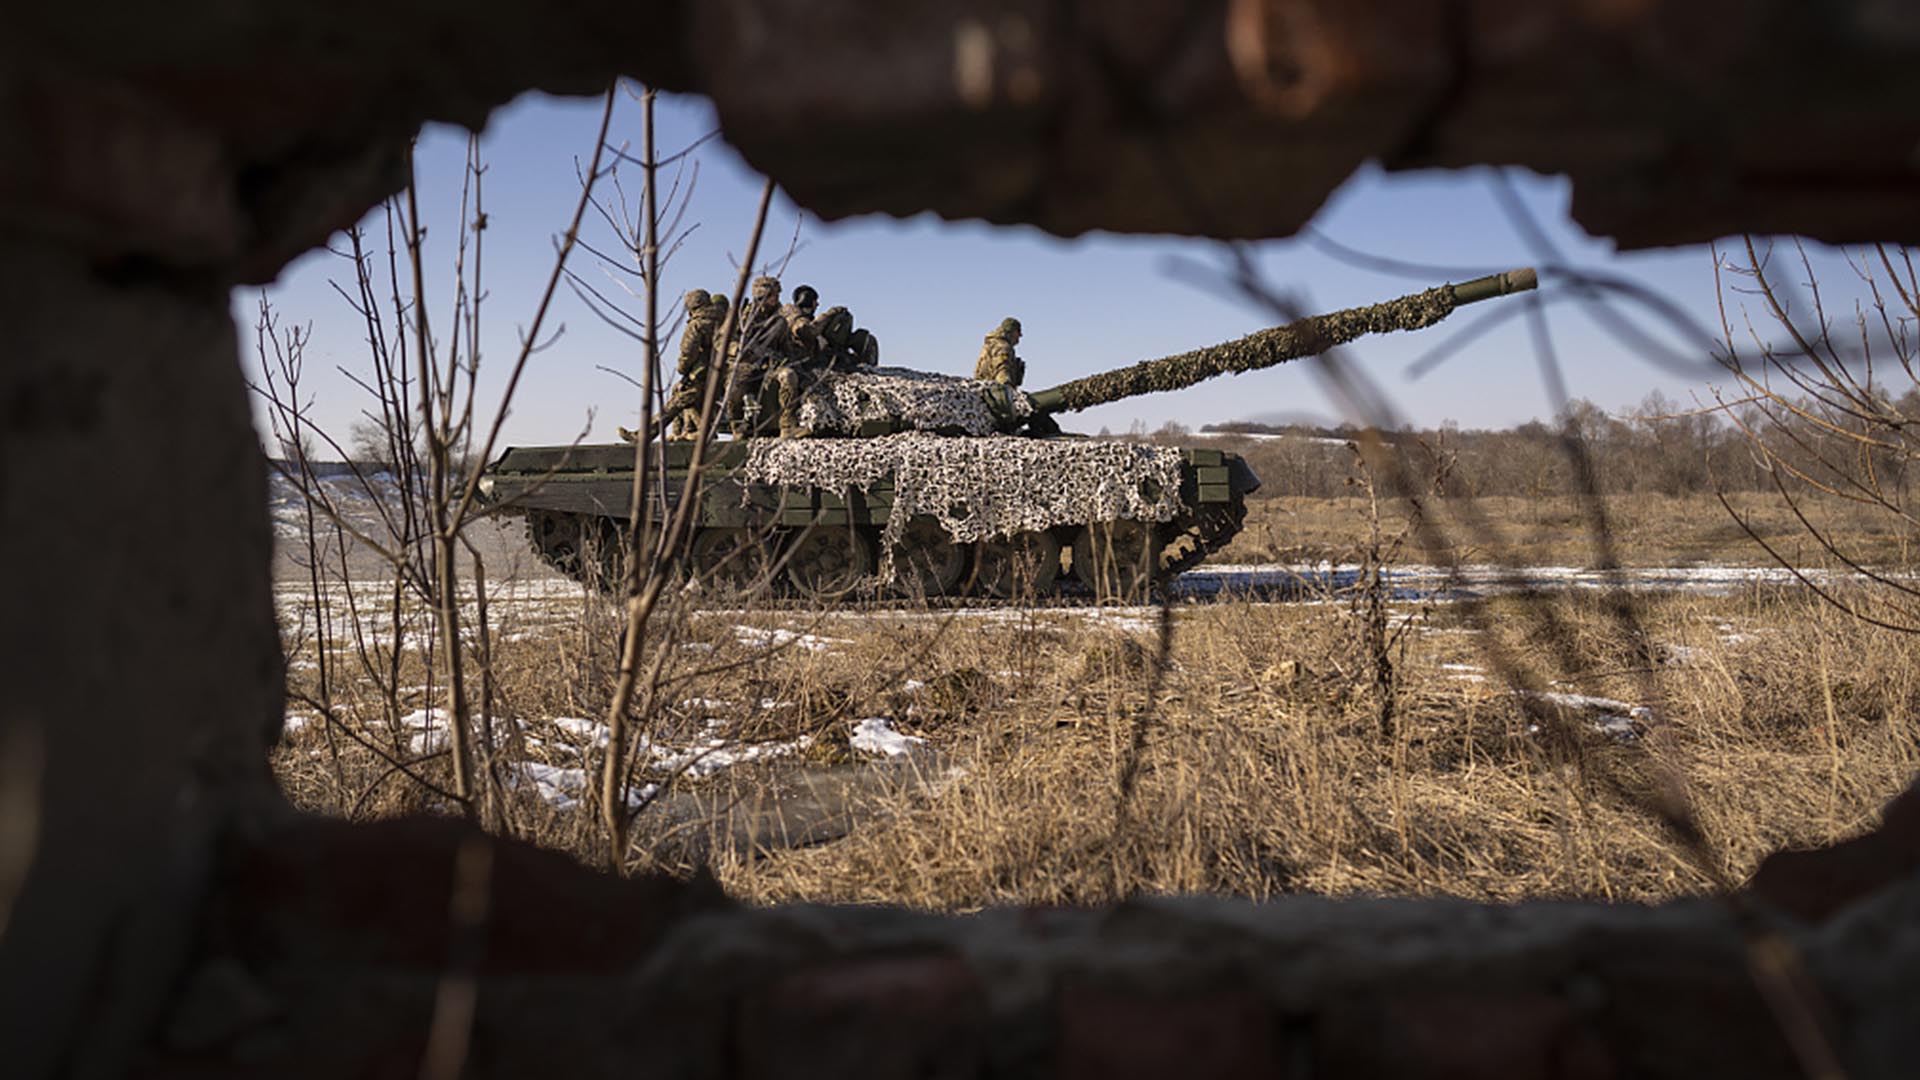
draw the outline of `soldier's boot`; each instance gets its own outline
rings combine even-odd
[[[616,429],[618,436],[622,441],[631,444],[637,442],[639,433],[637,431],[617,426]]]

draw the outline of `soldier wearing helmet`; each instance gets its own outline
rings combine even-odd
[[[814,317],[819,305],[819,295],[816,289],[811,285],[803,284],[794,289],[792,296],[792,304],[810,320]]]
[[[812,362],[820,350],[820,341],[815,316],[819,302],[819,294],[812,286],[803,284],[794,289],[791,302],[782,307],[780,314],[787,326],[790,339],[788,362],[807,364]]]
[[[781,282],[772,276],[760,276],[752,283],[749,301],[740,321],[738,348],[740,352],[774,351],[784,353],[785,325],[781,317]]]
[[[1021,337],[1021,326],[1017,318],[1004,318],[994,331],[986,335],[974,374],[975,379],[998,382],[1017,388],[1024,382],[1025,363],[1014,350]]]
[[[750,434],[756,425],[747,414],[758,410],[761,392],[769,372],[787,361],[794,351],[793,336],[782,314],[780,280],[771,276],[762,276],[755,279],[750,289],[751,299],[739,320],[732,369],[729,373],[725,413],[736,435]]]
[[[678,380],[666,404],[664,415],[676,436],[691,437],[696,435],[701,402],[708,379],[708,372],[713,362],[717,336],[729,306],[725,295],[714,296],[703,289],[692,289],[685,294],[686,324],[682,333],[677,370]]]
[[[791,301],[782,308],[780,314],[787,330],[784,355],[774,362],[765,379],[777,389],[779,432],[782,438],[805,437],[809,432],[801,425],[799,414],[802,399],[820,373],[831,368],[832,358],[824,350],[820,334],[821,327],[815,316],[819,302],[819,293],[812,286],[803,284],[794,289]]]

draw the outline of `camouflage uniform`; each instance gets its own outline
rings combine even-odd
[[[819,330],[814,318],[819,299],[817,290],[807,284],[794,289],[792,302],[783,307],[780,314],[788,329],[784,361],[772,369],[768,376],[776,388],[779,412],[779,430],[781,437],[803,437],[808,433],[800,426],[799,411],[802,399],[818,373],[827,367],[826,358],[822,356]]]
[[[725,319],[729,304],[725,295],[713,296],[700,288],[687,292],[685,299],[687,321],[682,335],[677,369],[678,380],[666,403],[665,415],[672,426],[672,434],[678,437],[694,437],[697,433],[701,403],[714,353],[718,331]]]
[[[781,284],[777,278],[762,275],[751,285],[751,299],[738,321],[738,338],[733,347],[733,368],[729,376],[725,413],[735,435],[753,434],[747,413],[758,410],[758,402],[769,372],[784,361],[792,351],[792,335],[781,315]]]
[[[819,299],[817,291],[811,285],[800,285],[793,291],[793,301],[781,308],[780,315],[787,326],[790,339],[788,362],[810,362],[821,347],[814,318]]]
[[[1002,321],[996,330],[985,337],[974,375],[976,379],[1000,382],[1018,388],[1024,381],[1025,363],[1014,350],[1021,337],[1021,326],[1017,319],[1007,318]]]

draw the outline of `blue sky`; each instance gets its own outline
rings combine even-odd
[[[800,245],[783,275],[787,286],[815,284],[827,305],[844,304],[882,340],[882,363],[969,374],[982,336],[1008,314],[1022,319],[1030,390],[1140,359],[1226,340],[1268,325],[1261,312],[1224,286],[1196,280],[1177,265],[1224,265],[1221,245],[1189,238],[1094,235],[1064,241],[1031,228],[872,216],[825,224],[778,195],[762,254],[785,252],[798,224]],[[577,169],[591,151],[600,102],[529,95],[498,111],[484,134],[487,286],[480,392],[483,413],[491,410],[553,261],[554,245],[578,194]],[[1497,270],[1536,262],[1499,205],[1487,170],[1391,174],[1369,166],[1358,171],[1322,208],[1312,227],[1346,245],[1416,263]],[[1405,417],[1423,426],[1451,419],[1468,428],[1504,426],[1552,413],[1525,319],[1514,319],[1418,381],[1405,376],[1407,365],[1470,321],[1485,308],[1464,310],[1439,328],[1361,341],[1349,355],[1384,385]],[[590,440],[608,439],[638,412],[637,391],[602,366],[639,374],[639,349],[563,289],[546,327],[560,336],[534,357],[505,426],[506,444],[565,442],[587,428]],[[347,261],[316,251],[293,263],[266,292],[284,321],[312,325],[306,391],[315,421],[342,436],[368,401],[336,368],[366,367],[361,325],[328,283],[351,280]],[[1343,418],[1302,364],[1293,364],[1067,417],[1072,431],[1261,418],[1336,423]],[[1509,171],[1514,190],[1570,264],[1633,278],[1713,327],[1716,321],[1712,258],[1705,247],[1618,254],[1609,242],[1585,236],[1566,216],[1571,187],[1562,179]],[[697,180],[685,220],[699,226],[667,267],[668,296],[692,287],[730,288],[762,181],[732,149],[717,139],[696,150]],[[1615,410],[1631,407],[1656,388],[1684,402],[1704,385],[1701,379],[1650,365],[1595,326],[1578,303],[1548,307],[1553,340],[1573,393]],[[1307,310],[1320,311],[1397,296],[1447,279],[1402,277],[1354,268],[1296,238],[1251,246],[1263,274]],[[444,343],[467,133],[433,126],[419,140],[416,165],[427,244],[428,310]],[[703,98],[661,96],[657,111],[660,149],[669,153],[717,126]],[[616,107],[611,142],[640,146],[640,105],[624,93]],[[234,305],[250,365],[258,289],[236,291]],[[592,255],[579,250],[572,266],[592,279],[611,281]],[[594,222],[584,236],[602,250],[614,249],[609,230]],[[1821,265],[1842,270],[1834,253],[1817,252]],[[637,169],[619,171],[637,198]]]

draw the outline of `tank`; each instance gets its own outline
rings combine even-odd
[[[1440,287],[1385,302],[1302,319],[1221,344],[1125,366],[1031,393],[994,383],[903,369],[821,374],[807,391],[799,411],[809,437],[665,441],[666,486],[651,483],[647,515],[657,525],[676,513],[697,457],[700,469],[688,551],[689,570],[700,583],[719,588],[760,587],[829,602],[855,596],[1041,598],[1062,590],[1133,601],[1217,551],[1239,532],[1258,479],[1240,456],[1209,447],[1180,447],[1061,434],[1054,416],[1146,394],[1175,391],[1218,376],[1257,370],[1325,351],[1365,335],[1433,326],[1460,306],[1536,287],[1535,273],[1526,268]],[[562,573],[604,587],[617,579],[613,560],[631,505],[635,448],[622,444],[511,448],[488,467],[481,493],[492,505],[524,515],[533,550]]]

